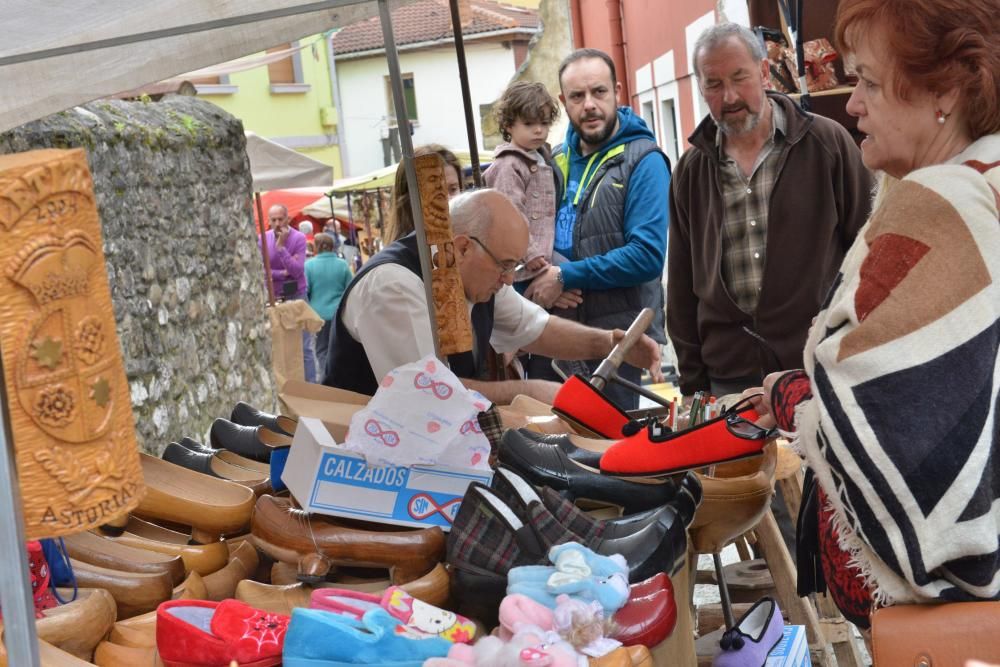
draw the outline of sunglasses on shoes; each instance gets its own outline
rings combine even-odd
[[[735,437],[750,440],[767,440],[776,436],[778,432],[778,427],[766,429],[743,417],[738,413],[751,404],[751,399],[756,397],[755,395],[742,400],[726,410],[723,416],[728,431]]]

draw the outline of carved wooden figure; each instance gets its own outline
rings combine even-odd
[[[84,151],[78,150],[42,150],[0,157],[0,342],[5,392],[19,478],[27,539],[35,539],[79,532],[97,526],[135,507],[144,492],[129,392],[118,340],[91,177]]]
[[[414,158],[426,236],[433,260],[432,285],[440,351],[443,356],[473,350],[473,337],[470,318],[461,277],[455,258],[444,171],[444,163],[438,154],[428,154]]]

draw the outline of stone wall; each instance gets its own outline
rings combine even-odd
[[[263,273],[251,215],[251,180],[241,122],[210,103],[190,97],[168,97],[158,102],[100,101],[50,116],[0,135],[0,154],[46,147],[86,149],[93,177],[118,331],[130,387],[138,440],[142,448],[157,455],[167,443],[186,435],[202,440],[215,416],[228,416],[235,401],[243,399],[267,409],[274,408],[269,327],[264,308]]]

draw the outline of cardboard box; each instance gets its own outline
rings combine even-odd
[[[286,408],[285,414],[295,417],[309,416],[321,419],[336,441],[344,442],[352,415],[368,403],[371,397],[355,392],[300,381],[290,380],[283,385],[279,393],[279,397]]]
[[[341,447],[351,416],[367,403],[368,397],[312,384],[288,382],[282,387],[281,398],[299,415],[299,422],[281,479],[305,511],[356,519],[414,527],[440,526],[445,531],[449,530],[468,485],[474,481],[489,485],[493,471],[437,466],[387,467],[369,467],[362,456]],[[338,399],[354,400],[354,403],[338,402]]]
[[[768,656],[765,667],[811,667],[811,663],[805,627],[800,625],[786,625],[784,628],[783,637]]]

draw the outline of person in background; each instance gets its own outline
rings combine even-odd
[[[793,432],[817,488],[815,502],[804,496],[798,538],[808,546],[810,559],[798,558],[800,584],[818,570],[817,590],[825,584],[846,618],[865,628],[874,605],[997,600],[1000,596],[1000,381],[1000,31],[996,0],[840,0],[834,38],[859,80],[846,105],[865,137],[860,147],[865,165],[895,180],[888,191],[881,192],[866,226],[849,251],[805,343],[804,370],[769,375],[764,381],[761,409],[784,430]],[[799,251],[791,246],[778,262]]]
[[[314,238],[318,255],[306,261],[305,270],[308,286],[307,293],[309,304],[325,322],[323,328],[316,334],[315,345],[318,368],[324,369],[326,365],[331,326],[342,296],[352,276],[348,263],[336,254],[336,238],[326,233],[319,233]]]
[[[711,26],[698,37],[693,52],[695,77],[709,111],[690,138],[691,147],[678,162],[670,189],[670,234],[666,314],[667,328],[677,355],[680,391],[688,399],[699,390],[720,396],[737,393],[758,384],[768,372],[800,366],[805,335],[845,255],[869,212],[873,178],[862,163],[860,152],[845,128],[830,119],[805,112],[788,97],[769,91],[768,61],[761,41],[751,30],[730,22]]]
[[[569,261],[546,268],[534,278],[524,295],[545,308],[560,307],[559,314],[587,325],[605,329],[628,328],[643,308],[650,307],[655,314],[649,333],[659,344],[665,344],[662,277],[667,240],[667,196],[670,180],[670,165],[649,128],[628,106],[617,107],[621,89],[611,57],[598,49],[579,49],[565,58],[559,67],[560,97],[570,122],[564,143],[554,150],[558,183],[554,251]],[[612,383],[604,391],[624,410],[638,407],[638,394]],[[617,374],[636,385],[641,382],[642,369],[623,363]],[[600,360],[590,359],[587,365],[594,371]]]
[[[306,257],[306,236],[290,226],[287,208],[281,204],[275,204],[268,211],[270,228],[265,234],[264,240],[268,253],[275,298],[282,300],[305,299],[307,286],[304,268]],[[316,382],[316,364],[312,334],[303,330],[303,356],[306,381]]]
[[[307,220],[304,220],[299,223],[298,229],[306,238],[306,253],[307,259],[315,255],[315,251],[313,230],[313,223]]]
[[[552,263],[555,209],[555,184],[550,150],[547,139],[552,123],[559,117],[559,104],[548,92],[543,83],[519,81],[509,85],[493,111],[505,142],[495,148],[493,161],[484,174],[485,185],[505,194],[525,217],[529,227],[529,244],[524,268],[515,275],[514,289],[523,294],[531,279]]]
[[[386,246],[415,230],[414,226],[404,165],[401,161],[397,168],[392,195],[392,209],[382,232],[383,244]],[[438,144],[427,144],[414,149],[414,157],[436,153],[441,156],[445,163],[444,171],[449,200],[462,192],[462,166],[454,153],[445,147]]]

